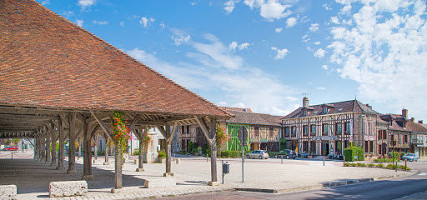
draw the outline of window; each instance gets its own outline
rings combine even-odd
[[[185,129],[183,125],[181,128],[181,133],[184,134],[185,134],[184,129]],[[183,144],[183,146],[184,146],[184,145]]]
[[[303,111],[303,115],[305,116],[308,115],[308,112],[305,108]]]
[[[322,127],[322,136],[327,136],[328,134],[328,124],[323,124]]]
[[[342,124],[340,123],[336,123],[336,128],[335,126],[336,130],[335,128],[336,132],[336,135],[341,135],[342,133]]]
[[[382,138],[382,130],[378,130],[378,135],[377,133],[378,140],[381,140]]]
[[[186,134],[190,134],[190,126],[186,126],[187,130]]]
[[[405,135],[403,137],[403,143],[406,144],[408,143],[408,137],[409,136]]]
[[[345,130],[344,130],[346,135],[350,135],[351,133],[351,125],[349,121],[347,122],[345,122]]]
[[[269,129],[269,133],[270,137],[273,137],[274,135],[274,131],[273,127],[270,127]]]
[[[365,151],[364,149],[365,153],[367,153],[369,149],[369,142],[367,141],[365,141],[365,149],[364,147]]]
[[[291,137],[296,137],[296,126],[292,126],[291,129]]]
[[[327,107],[323,107],[323,114],[327,114],[328,112],[328,108]]]
[[[255,136],[258,137],[259,135],[259,127],[255,127],[254,130],[255,128]]]
[[[309,126],[308,125],[304,125],[303,128],[303,136],[308,136],[309,130]]]
[[[369,141],[369,145],[370,143],[369,148],[369,152],[373,153],[373,143],[374,145],[373,141]]]
[[[285,133],[285,137],[290,137],[290,127],[286,126],[288,127],[285,127],[284,131]]]
[[[316,136],[316,126],[315,125],[311,125],[310,130],[311,128],[310,135],[312,136]]]

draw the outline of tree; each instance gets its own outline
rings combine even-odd
[[[225,128],[222,128],[219,123],[217,123],[216,130],[216,142],[218,149],[217,153],[219,158],[220,156],[221,158],[221,148],[224,144],[230,140],[230,135],[225,133]]]

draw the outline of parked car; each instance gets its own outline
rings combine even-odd
[[[20,148],[12,146],[8,146],[8,147],[3,148],[3,151],[16,151]]]
[[[280,150],[279,155],[283,155],[286,157],[284,158],[290,159],[290,158],[294,159],[298,156],[296,156],[296,152],[288,149],[286,149],[281,151]]]
[[[254,158],[265,159],[269,158],[269,154],[266,151],[262,150],[255,150],[247,154],[247,158]]]
[[[417,163],[418,157],[415,153],[408,153],[406,154],[402,157],[402,160],[409,160],[411,162],[416,161]]]

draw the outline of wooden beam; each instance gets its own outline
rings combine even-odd
[[[207,130],[206,125],[203,119],[198,118],[200,117],[195,117],[195,119],[199,125],[207,140],[210,146],[211,144],[212,146],[212,141],[210,137],[208,136],[210,135],[208,129]]]
[[[111,135],[111,130],[106,126],[104,122],[100,120],[98,116],[96,115],[94,111],[91,110],[90,112],[95,119],[98,123],[99,125],[103,130],[106,134],[106,135],[112,139],[113,139]]]

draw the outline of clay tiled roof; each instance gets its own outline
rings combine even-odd
[[[356,100],[350,100],[352,101],[347,101],[332,103],[316,105],[310,106],[306,108],[302,107],[299,108],[282,118],[283,119],[287,119],[312,116],[324,115],[324,113],[322,113],[322,109],[324,106],[328,107],[328,113],[326,114],[333,114],[351,112],[361,112],[374,114],[378,113],[371,108],[371,107],[364,104]],[[303,109],[307,109],[307,115],[304,115]]]
[[[234,116],[234,117],[226,121],[229,123],[247,124],[258,125],[265,125],[280,126],[281,121],[281,117],[279,116],[275,116],[267,114],[248,112],[234,111],[236,110],[227,108],[227,111],[235,115]]]
[[[0,8],[0,105],[20,105],[50,108],[112,110],[132,111],[150,113],[190,114],[226,117],[229,115],[211,103],[170,80],[80,27],[63,18],[34,1],[30,0],[1,0]]]

